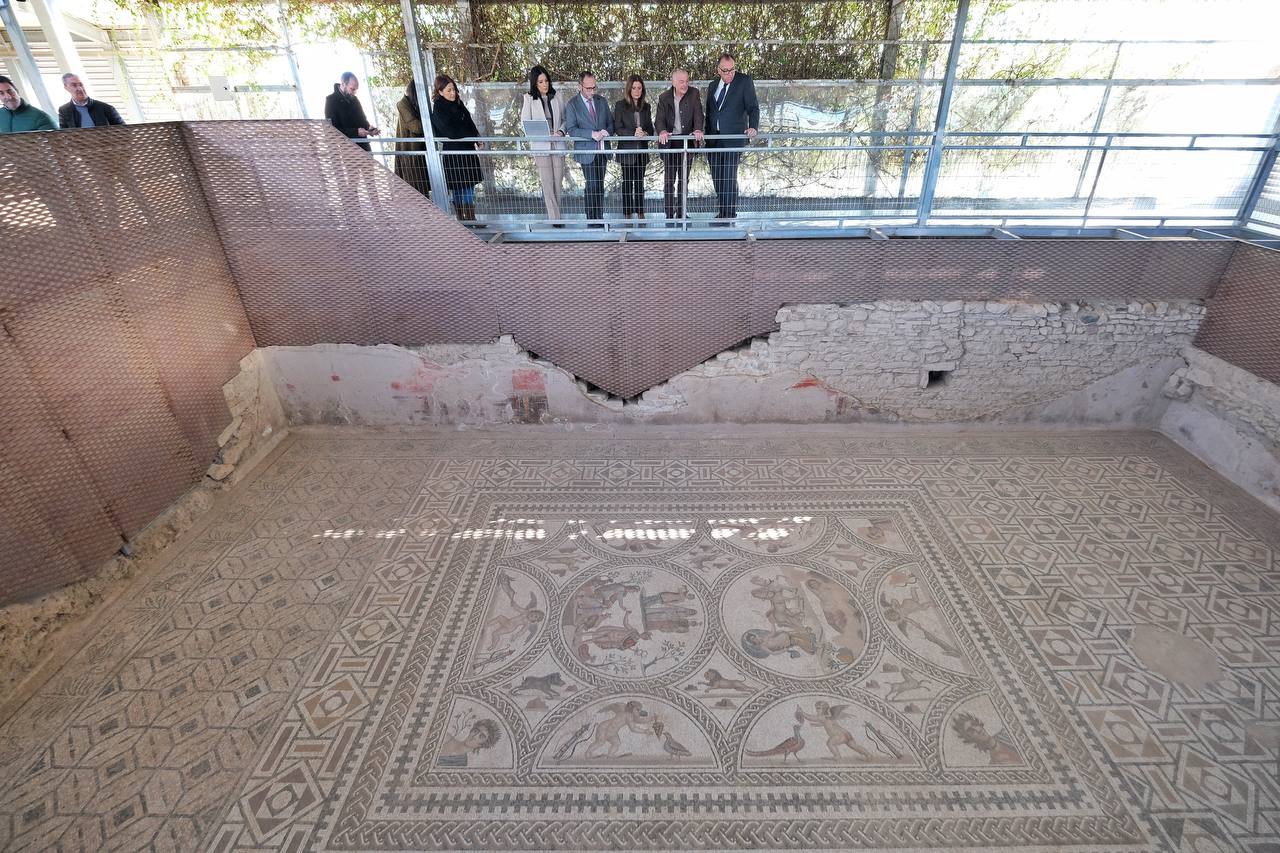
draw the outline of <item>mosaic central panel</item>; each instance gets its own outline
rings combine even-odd
[[[626,848],[674,846],[810,846],[821,841],[906,847],[998,840],[1005,845],[1034,845],[1051,821],[1057,843],[1105,842],[1119,849],[1145,840],[1117,793],[997,618],[951,544],[938,536],[923,503],[909,497],[833,492],[797,500],[764,493],[615,502],[614,512],[595,495],[518,504],[494,494],[476,502],[482,521],[452,535],[473,546],[456,550],[435,599],[439,619],[425,618],[358,774],[378,791],[367,807],[350,806],[338,815],[336,845],[362,847],[393,826],[404,847],[449,847],[458,831],[481,847],[528,847],[543,820],[556,818],[564,843]],[[336,699],[303,716],[315,730],[335,713]],[[412,545],[391,558],[392,566],[418,563]],[[496,815],[525,816],[525,822],[497,821]]]

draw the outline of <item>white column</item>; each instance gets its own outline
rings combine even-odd
[[[0,0],[0,16],[10,41],[14,45],[17,65],[24,80],[25,87],[21,89],[27,101],[38,103],[41,109],[56,118],[57,110],[39,73],[37,65],[28,43],[11,6],[11,0]]]
[[[38,18],[48,44],[54,54],[59,66],[59,75],[69,72],[78,75],[86,84],[84,69],[74,44],[73,38],[56,0],[29,0],[30,5]]]

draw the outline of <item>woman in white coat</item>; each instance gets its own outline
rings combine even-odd
[[[521,122],[546,120],[553,137],[564,137],[564,103],[552,84],[549,73],[542,65],[534,65],[529,72],[529,91],[522,95]],[[561,220],[560,202],[564,172],[564,144],[557,139],[551,141],[541,140],[531,140],[530,147],[534,150],[552,151],[547,155],[534,155],[543,193],[548,219]]]

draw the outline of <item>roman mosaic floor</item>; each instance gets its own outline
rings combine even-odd
[[[1159,436],[1143,433],[857,434],[792,430],[719,439],[636,438],[632,434],[299,432],[180,544],[163,567],[134,583],[8,709],[0,735],[0,848],[83,850],[799,849],[1147,851],[1280,851],[1280,520]]]

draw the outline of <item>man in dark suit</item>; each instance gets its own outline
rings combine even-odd
[[[708,140],[708,158],[718,202],[718,219],[727,220],[736,217],[738,189],[737,173],[741,151],[715,151],[719,148],[743,148],[748,141],[756,136],[759,123],[759,106],[752,77],[736,72],[736,61],[730,53],[722,53],[717,64],[718,79],[709,84],[705,114],[706,134],[711,135],[729,135],[745,133],[745,137]]]
[[[583,71],[579,76],[580,97],[571,98],[565,107],[564,128],[565,134],[574,139],[574,160],[581,165],[584,174],[586,215],[589,220],[599,220],[603,218],[604,183],[608,160],[604,141],[614,130],[612,112],[606,99],[597,93],[596,78],[591,71]],[[592,227],[603,227],[602,223],[592,223]]]
[[[687,199],[687,177],[690,158],[688,152],[691,147],[688,139],[671,141],[672,136],[692,136],[695,143],[703,140],[704,120],[699,90],[689,86],[689,73],[678,67],[672,72],[670,88],[658,97],[654,122],[660,147],[671,152],[662,154],[664,169],[664,200],[667,219],[686,217],[685,203]]]
[[[59,126],[63,129],[96,127],[125,124],[116,108],[110,104],[89,98],[85,86],[79,77],[73,73],[64,73],[62,77],[63,86],[71,96],[71,101],[59,107]]]

